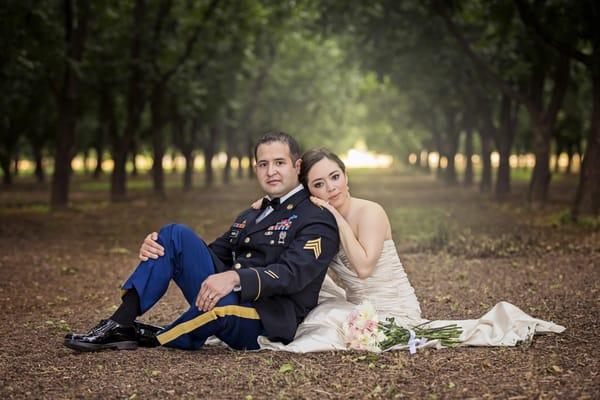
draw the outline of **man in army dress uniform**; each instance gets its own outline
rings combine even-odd
[[[172,224],[147,237],[140,252],[142,261],[122,287],[122,304],[110,318],[102,321],[87,334],[67,334],[64,345],[79,351],[94,351],[106,349],[134,349],[140,346],[162,345],[186,349],[199,349],[212,334],[235,349],[258,349],[257,336],[264,335],[273,341],[291,342],[298,325],[317,303],[319,292],[329,264],[338,249],[339,241],[336,222],[329,212],[314,205],[298,179],[301,161],[299,147],[293,138],[281,131],[264,135],[255,145],[256,173],[260,185],[267,195],[260,210],[250,208],[239,215],[229,230],[207,246],[193,231],[182,225]],[[153,306],[165,293],[171,280],[178,285],[190,306],[177,320],[163,328],[155,328],[134,320]]]

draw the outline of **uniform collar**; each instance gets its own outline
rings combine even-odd
[[[280,204],[282,204],[288,199],[303,189],[303,185],[301,184],[300,184],[284,195],[280,197]],[[266,196],[270,199],[271,201],[271,197],[270,196]]]
[[[262,211],[258,210],[254,210],[254,215],[249,219],[246,231],[246,235],[263,229],[272,224],[279,219],[289,215],[290,211],[294,209],[296,205],[308,198],[307,191],[304,190],[303,185],[299,185],[284,196],[281,197],[280,205],[278,209],[270,213],[259,222],[254,224],[254,221]]]

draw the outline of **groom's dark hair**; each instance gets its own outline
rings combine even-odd
[[[257,151],[259,146],[263,144],[267,144],[273,142],[282,142],[288,146],[292,162],[296,162],[300,158],[301,154],[300,147],[298,143],[293,137],[286,133],[281,131],[272,131],[264,134],[259,138],[255,144],[254,149],[254,156],[257,160]]]

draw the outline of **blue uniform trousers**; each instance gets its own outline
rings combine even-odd
[[[234,349],[258,350],[257,337],[263,333],[263,327],[257,312],[250,304],[240,304],[239,295],[233,292],[221,299],[212,310],[205,312],[197,309],[195,302],[203,281],[215,271],[209,248],[191,229],[183,225],[171,224],[162,228],[159,233],[158,242],[165,248],[164,255],[155,260],[151,259],[140,263],[136,269],[122,287],[123,290],[135,289],[139,295],[142,314],[152,307],[165,293],[171,280],[175,282],[181,290],[190,307],[184,314],[163,329],[156,337],[161,345],[191,350],[200,348],[209,336],[215,335]]]

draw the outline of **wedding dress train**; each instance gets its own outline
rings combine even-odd
[[[321,291],[318,305],[299,326],[294,341],[286,345],[279,342],[272,342],[260,336],[258,341],[262,349],[280,350],[300,353],[347,349],[342,326],[352,311],[364,301],[369,301],[377,311],[379,318],[393,317],[399,325],[414,326],[428,321],[421,318],[421,311],[419,303],[398,256],[393,240],[385,240],[381,256],[371,276],[366,279],[360,279],[350,267],[345,252],[341,248],[330,267],[339,277],[346,289],[345,290],[336,285],[331,278],[327,277]],[[455,323],[463,329],[459,339],[462,346],[513,346],[522,341],[530,340],[534,333],[554,332],[559,333],[565,330],[563,326],[531,317],[517,307],[507,302],[500,302],[490,309],[485,315],[478,319],[452,321],[448,320],[430,321],[427,326],[436,327]],[[442,347],[438,340],[431,340],[417,347]],[[404,348],[408,346],[399,345],[386,350]]]

